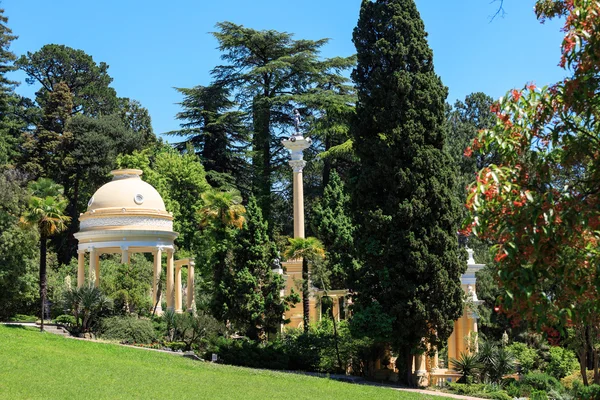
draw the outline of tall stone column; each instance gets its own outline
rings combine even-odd
[[[195,273],[194,268],[195,264],[194,261],[190,261],[188,265],[188,270],[187,293],[187,312],[194,312],[195,294],[195,287],[194,289],[195,282],[194,275]]]
[[[89,272],[90,279],[93,275],[94,277],[94,283],[95,287],[99,287],[100,279],[99,272],[100,274],[99,267],[99,255],[98,251],[94,248],[93,247],[90,251],[89,262]]]
[[[173,260],[174,254],[173,250],[167,250],[167,280],[166,278],[167,284],[167,309],[173,311],[174,309],[174,258]]]
[[[80,288],[84,286],[85,282],[85,250],[78,250],[78,266],[77,283],[77,287]]]
[[[175,312],[179,313],[182,312],[182,290],[181,271],[182,263],[176,263],[175,268],[175,277],[174,281],[175,289],[174,287],[175,295]]]
[[[160,299],[158,291],[160,282],[160,278],[162,267],[161,263],[162,253],[162,247],[158,247],[154,253],[154,274],[153,279],[152,302],[152,308],[156,307],[156,313],[158,314],[162,313],[162,308],[160,303]]]
[[[293,170],[293,199],[294,231],[294,238],[305,238],[304,213],[303,188],[303,176],[302,172],[307,162],[303,160],[303,151],[309,147],[312,142],[310,138],[305,138],[299,133],[290,138],[282,141],[283,146],[290,150],[291,154],[291,159],[289,163]]]
[[[294,238],[304,238],[305,236],[304,209],[303,192],[303,169],[307,162],[303,160],[293,160],[288,163],[293,169],[293,203],[294,225]]]

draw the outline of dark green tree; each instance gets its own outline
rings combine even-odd
[[[23,314],[35,314],[37,309],[36,305],[39,298],[37,291],[37,282],[38,262],[35,251],[38,239],[35,229],[22,229],[18,224],[20,216],[27,207],[28,195],[27,191],[24,187],[26,175],[13,169],[8,169],[0,174],[0,301],[3,305],[0,309],[0,320],[6,320],[18,313]]]
[[[282,276],[273,271],[277,257],[275,245],[268,236],[267,223],[263,220],[261,211],[253,197],[251,197],[246,208],[246,218],[244,226],[237,236],[233,254],[233,259],[228,270],[228,275],[215,290],[221,292],[221,296],[226,302],[222,305],[225,319],[231,321],[237,328],[242,330],[252,339],[266,341],[268,333],[275,333],[283,322],[283,315],[291,303],[299,301],[298,295],[292,294],[282,298],[280,294],[286,283]]]
[[[109,86],[113,79],[107,73],[108,65],[103,62],[97,64],[90,55],[81,50],[77,50],[63,45],[47,44],[36,52],[21,56],[16,62],[17,67],[27,73],[26,83],[31,84],[40,83],[41,87],[36,93],[36,100],[40,107],[45,108],[49,94],[53,92],[57,83],[64,82],[73,96],[72,114],[79,113],[90,115],[110,114],[116,111],[117,99],[115,90]]]
[[[335,82],[325,74],[335,74],[348,68],[354,63],[352,58],[319,59],[319,50],[327,43],[327,39],[316,40],[295,40],[291,34],[272,30],[259,31],[229,22],[217,23],[218,31],[213,33],[219,43],[219,48],[223,53],[222,58],[227,64],[216,66],[212,72],[216,85],[228,88],[239,103],[251,127],[252,189],[265,218],[269,223],[272,230],[272,193],[274,172],[283,165],[283,153],[279,134],[288,132],[293,124],[291,116],[294,107],[298,107],[304,115],[310,115],[324,97],[335,95],[335,85],[328,87],[325,82]]]
[[[248,136],[247,128],[243,122],[244,113],[235,108],[236,104],[230,98],[230,89],[217,85],[199,86],[190,89],[180,88],[176,89],[185,97],[181,104],[184,110],[177,114],[176,118],[182,121],[180,130],[166,133],[185,138],[175,146],[181,151],[185,151],[188,145],[192,145],[195,150],[200,157],[208,175],[209,183],[214,186],[222,186],[222,182],[226,182],[228,177],[232,178],[238,188],[246,191],[250,190],[246,177],[248,170],[246,159],[247,154]]]
[[[7,25],[8,19],[4,14],[4,9],[0,9],[0,115],[4,115],[6,113],[8,105],[8,98],[13,95],[13,90],[17,83],[9,79],[6,74],[17,69],[14,63],[16,57],[14,53],[10,51],[10,46],[13,40],[17,39],[17,36],[13,35],[11,30]]]
[[[326,250],[325,260],[329,274],[329,289],[343,289],[348,287],[347,279],[354,266],[354,225],[349,215],[350,199],[338,174],[335,170],[331,172],[330,182],[325,188],[323,196],[313,209],[312,221],[315,234],[322,242]]]
[[[352,77],[357,87],[358,98],[355,122],[352,129],[354,148],[359,160],[359,167],[354,172],[353,207],[358,225],[354,235],[362,266],[355,277],[355,311],[358,315],[378,303],[383,311],[393,318],[392,333],[387,339],[399,355],[398,365],[411,383],[412,355],[426,351],[426,342],[437,347],[445,342],[453,330],[453,321],[461,315],[463,308],[463,294],[459,279],[466,267],[466,252],[459,250],[456,233],[459,227],[460,205],[454,192],[456,170],[451,158],[445,150],[445,99],[448,91],[434,71],[433,54],[427,43],[425,28],[413,0],[363,0],[359,20],[353,35],[358,61]]]
[[[141,105],[139,101],[126,98],[118,98],[117,105],[117,113],[125,126],[136,134],[143,142],[145,147],[151,145],[157,140],[152,128],[151,118],[147,109]]]

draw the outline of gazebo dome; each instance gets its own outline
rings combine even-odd
[[[99,188],[89,200],[87,212],[91,212],[93,210],[121,208],[140,210],[141,209],[150,209],[162,211],[166,211],[164,203],[160,195],[156,189],[149,184],[140,179],[142,171],[135,169],[123,169],[110,172],[113,176],[113,180]]]
[[[171,214],[166,211],[165,204],[157,190],[140,178],[142,171],[133,169],[112,170],[113,180],[99,188],[89,200],[87,212],[80,215],[80,233],[101,230],[107,231],[124,230],[166,231],[173,232],[173,219]]]

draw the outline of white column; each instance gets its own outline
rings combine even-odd
[[[152,306],[153,310],[156,306],[156,312],[158,313],[162,312],[162,309],[158,292],[160,280],[161,271],[162,267],[161,262],[162,253],[162,249],[160,246],[154,253],[154,275],[153,279],[152,302]]]
[[[100,278],[99,275],[99,255],[98,251],[94,248],[90,248],[89,265],[89,272],[90,280],[93,275],[94,277],[94,283],[95,287],[99,287]]]
[[[195,295],[195,291],[194,284],[195,286],[194,273],[195,273],[194,268],[195,264],[194,261],[190,261],[188,265],[188,270],[187,293],[187,308],[188,312],[194,312]]]
[[[174,264],[173,266],[174,260],[174,252],[170,248],[167,252],[167,279],[166,277],[167,284],[167,309],[173,311],[174,309]]]
[[[304,213],[303,188],[303,169],[307,162],[303,160],[293,160],[288,163],[293,169],[293,203],[294,225],[294,238],[305,238]]]
[[[182,292],[181,271],[182,264],[178,262],[175,266],[174,290],[175,304],[175,312],[179,313],[182,312]]]
[[[85,282],[85,250],[78,250],[78,266],[77,283],[77,287],[79,288],[84,286]]]
[[[124,247],[121,247],[122,252],[121,256],[121,263],[124,264],[129,264],[130,260],[130,256],[128,247],[122,246]]]

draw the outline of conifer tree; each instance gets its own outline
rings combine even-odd
[[[291,33],[269,30],[256,30],[229,22],[217,23],[218,31],[213,33],[218,42],[225,64],[215,67],[212,72],[215,85],[228,88],[244,112],[251,131],[252,190],[265,218],[273,229],[272,210],[273,206],[272,189],[274,182],[274,172],[284,165],[282,155],[286,154],[282,149],[279,132],[289,131],[293,125],[292,112],[296,106],[306,116],[323,107],[325,103],[338,104],[336,97],[344,102],[349,98],[350,89],[341,73],[353,65],[355,59],[338,57],[324,60],[319,59],[320,49],[327,43],[328,39],[312,40],[296,40]]]
[[[358,99],[355,122],[352,128],[354,146],[360,165],[355,171],[353,197],[353,207],[358,224],[355,237],[362,266],[357,275],[355,305],[356,314],[367,312],[377,305],[391,318],[391,333],[386,340],[399,352],[398,366],[405,371],[409,383],[413,353],[424,352],[426,343],[438,346],[451,335],[454,320],[460,316],[463,308],[460,277],[465,268],[465,252],[459,250],[456,233],[459,227],[459,204],[454,193],[455,171],[451,158],[444,149],[444,129],[446,89],[434,71],[432,50],[428,46],[424,25],[413,0],[363,0],[358,23],[353,35],[358,62],[352,76],[357,87]]]
[[[354,226],[349,214],[349,196],[345,191],[344,185],[336,171],[334,169],[330,175],[330,183],[325,187],[322,199],[314,206],[312,219],[316,235],[322,242],[326,251],[325,258],[329,274],[330,289],[343,289],[348,287],[347,278],[354,266],[354,243],[353,238]]]
[[[288,308],[289,303],[299,301],[298,296],[293,294],[282,298],[280,294],[285,285],[283,277],[272,270],[277,257],[275,245],[269,238],[267,228],[267,222],[263,219],[261,211],[254,197],[251,197],[246,208],[246,218],[245,225],[236,238],[236,243],[233,253],[233,261],[227,277],[217,290],[223,292],[225,300],[225,317],[234,323],[236,327],[243,329],[250,338],[262,340],[266,339],[268,333],[274,333],[283,322],[283,314]]]
[[[14,62],[16,58],[14,53],[9,50],[11,43],[18,37],[12,34],[12,30],[7,25],[8,19],[4,14],[4,9],[0,9],[0,115],[4,115],[7,107],[8,98],[12,93],[14,87],[17,83],[8,79],[5,74],[16,69]]]

